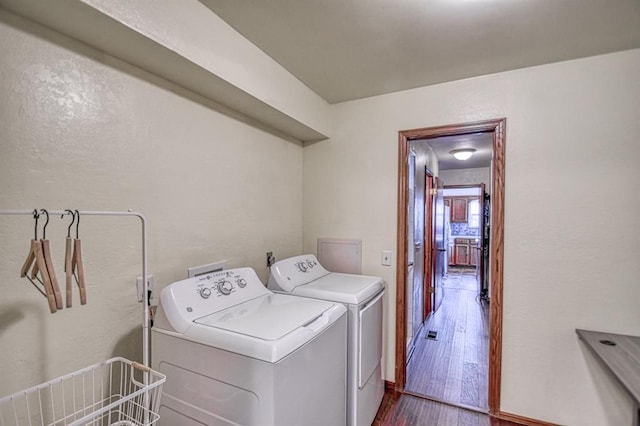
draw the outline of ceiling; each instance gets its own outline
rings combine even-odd
[[[199,0],[328,102],[335,103],[492,73],[640,47],[640,0],[241,0]]]
[[[430,146],[439,161],[438,166],[439,170],[446,170],[476,168],[487,167],[491,166],[493,136],[493,132],[481,132],[481,133],[447,136],[425,139],[412,140],[412,143],[424,143]],[[470,159],[462,161],[454,158],[450,151],[462,148],[472,148],[476,150]]]

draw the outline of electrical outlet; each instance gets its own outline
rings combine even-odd
[[[381,260],[381,264],[384,266],[391,266],[391,251],[389,250],[384,250],[382,251]]]
[[[274,256],[273,257],[273,252],[268,252],[266,253],[267,267],[271,267],[275,262],[276,260]]]
[[[137,288],[137,292],[138,302],[143,302],[143,282],[141,277],[137,277],[136,284]],[[147,277],[147,281],[148,291],[150,291],[150,299],[152,298],[152,294],[154,285],[154,279],[153,275],[148,275]]]

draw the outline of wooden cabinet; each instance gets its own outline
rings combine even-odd
[[[455,197],[451,199],[451,222],[468,222],[468,199],[465,197]]]
[[[478,247],[475,242],[475,241],[472,240],[473,242],[469,244],[469,266],[477,266]]]
[[[444,198],[444,203],[450,207],[450,212],[451,232],[455,235],[459,235],[454,240],[449,242],[452,246],[449,255],[449,265],[470,266],[477,266],[478,252],[478,244],[476,240],[478,237],[470,236],[476,233],[473,228],[479,227],[478,216],[478,209],[471,208],[472,214],[469,212],[471,203],[480,199],[476,196],[449,196]]]
[[[448,246],[448,264],[451,265],[455,265],[455,246],[453,242],[450,242]]]
[[[461,240],[456,240],[455,249],[455,265],[469,265],[469,247],[468,243],[466,244],[460,243]]]
[[[469,201],[473,199],[477,199],[477,197],[444,197],[444,204],[450,207],[450,222],[468,222],[468,205]]]
[[[457,238],[455,239],[453,261],[452,265],[465,266],[476,266],[477,244],[475,239]]]

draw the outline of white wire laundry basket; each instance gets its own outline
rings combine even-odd
[[[0,426],[77,426],[81,425],[102,426],[149,426],[155,424],[159,418],[158,411],[165,376],[139,363],[116,357],[52,380],[31,388],[0,399]]]

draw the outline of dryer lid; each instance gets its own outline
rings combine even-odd
[[[252,300],[206,316],[193,321],[197,324],[216,328],[236,334],[238,338],[247,337],[270,341],[275,341],[283,338],[288,334],[303,326],[312,322],[318,318],[326,311],[334,306],[332,303],[296,297],[280,294],[273,294]]]
[[[296,287],[291,294],[349,304],[358,305],[367,301],[384,289],[384,281],[379,277],[368,276],[337,273],[330,273],[310,283]]]

